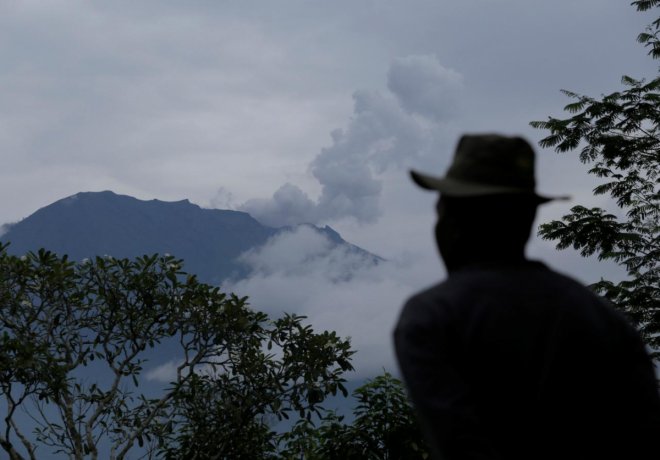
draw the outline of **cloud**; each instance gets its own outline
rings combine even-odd
[[[316,205],[309,197],[309,196],[298,187],[290,183],[286,183],[279,188],[273,195],[271,199],[250,199],[238,208],[247,212],[265,224],[277,227],[305,223],[316,222]]]
[[[353,115],[345,129],[337,129],[331,133],[332,145],[322,149],[309,165],[309,170],[321,187],[320,195],[315,202],[298,186],[288,183],[279,188],[270,199],[251,199],[239,207],[267,225],[280,226],[301,223],[321,223],[349,218],[361,223],[374,223],[381,215],[380,199],[383,187],[382,174],[390,168],[399,169],[417,158],[426,156],[436,145],[444,123],[448,122],[456,111],[462,79],[458,72],[442,67],[434,56],[411,56],[395,60],[388,73],[388,91],[356,91],[353,96]]]
[[[176,381],[177,377],[177,368],[186,362],[184,359],[172,359],[156,366],[145,372],[145,379],[151,382],[168,383]],[[226,368],[221,364],[226,361],[226,354],[221,354],[214,358],[207,358],[204,363],[195,365],[194,370],[194,374],[199,375],[216,376],[226,372]],[[190,372],[190,367],[186,366],[181,371],[182,377],[188,376]]]
[[[234,196],[228,189],[224,187],[219,187],[215,195],[211,198],[209,202],[209,206],[214,209],[235,209]]]
[[[289,231],[283,232],[271,238],[261,247],[249,250],[239,257],[239,261],[250,268],[252,277],[267,277],[275,275],[289,277],[307,276],[311,274],[319,276],[324,280],[335,282],[350,280],[354,275],[362,270],[373,267],[376,263],[372,255],[345,244],[339,244],[331,239],[328,234],[315,227],[307,225],[301,225]]]
[[[400,254],[392,260],[378,264],[344,247],[337,246],[324,234],[307,226],[302,226],[273,238],[260,249],[249,251],[242,256],[243,262],[250,267],[251,273],[247,278],[227,284],[223,288],[241,295],[248,295],[250,303],[255,309],[267,312],[272,317],[279,317],[285,312],[306,315],[308,323],[316,329],[333,330],[343,337],[350,337],[353,348],[358,351],[353,360],[358,377],[372,376],[382,371],[383,367],[391,371],[397,371],[391,343],[391,334],[401,306],[410,293],[432,283],[440,269],[435,254]]]
[[[177,368],[181,365],[182,361],[178,360],[170,360],[149,370],[145,372],[145,378],[149,381],[153,381],[167,383],[171,382],[176,380]]]
[[[395,59],[388,73],[388,88],[397,98],[405,110],[411,113],[415,113],[439,121],[443,121],[453,118],[458,108],[458,98],[463,86],[461,74],[452,69],[443,67],[434,56],[422,55],[413,55]]]

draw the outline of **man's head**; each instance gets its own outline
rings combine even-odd
[[[525,245],[529,238],[539,202],[535,197],[518,194],[494,194],[474,197],[456,197],[441,195],[436,207],[438,217],[435,229],[435,236],[439,251],[448,270],[453,270],[468,264],[482,262],[513,262],[523,260]]]
[[[411,170],[412,179],[423,188],[440,192],[441,197],[438,203],[438,222],[436,226],[436,239],[443,259],[450,270],[466,263],[488,260],[514,260],[524,257],[524,246],[529,237],[537,206],[554,199],[565,199],[566,197],[553,198],[539,195],[535,192],[534,151],[527,141],[519,137],[509,137],[493,134],[465,135],[459,141],[453,161],[444,177],[434,177]]]

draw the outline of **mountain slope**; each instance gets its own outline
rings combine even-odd
[[[276,229],[262,225],[247,213],[227,210],[203,209],[187,200],[168,202],[156,200],[145,201],[104,190],[104,192],[83,192],[60,200],[41,209],[19,222],[5,227],[7,231],[0,236],[0,242],[10,242],[9,253],[20,254],[43,247],[76,260],[99,255],[111,255],[115,257],[131,257],[155,253],[169,253],[185,260],[184,270],[198,275],[203,281],[217,283],[230,277],[241,278],[247,274],[247,268],[237,261],[238,256],[248,250],[260,247],[271,237],[291,228]],[[360,252],[377,263],[380,258],[346,242],[330,227],[312,228],[323,234],[335,245],[344,245],[352,251]]]

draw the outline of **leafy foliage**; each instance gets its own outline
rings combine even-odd
[[[289,315],[272,322],[266,314],[250,309],[245,298],[228,295],[181,271],[182,262],[170,256],[145,256],[132,260],[107,257],[76,263],[45,250],[19,257],[8,255],[5,245],[0,245],[0,404],[6,414],[0,429],[0,446],[12,460],[37,458],[44,448],[73,459],[104,458],[121,459],[138,449],[150,456],[188,458],[258,458],[278,441],[269,424],[269,417],[306,416],[317,411],[327,394],[343,390],[342,372],[352,369],[350,343],[331,332],[316,333],[302,323],[303,317]],[[153,398],[138,391],[147,351],[164,343],[177,344],[182,357],[170,386]],[[108,445],[108,452],[98,450],[101,443]],[[31,420],[27,425],[22,414],[27,413]],[[25,430],[36,425],[31,437]]]
[[[319,459],[328,460],[361,459],[381,460],[394,459],[401,460],[426,459],[429,455],[424,441],[402,383],[386,372],[353,391],[353,396],[358,402],[353,414],[355,418],[352,424],[345,424],[342,417],[330,412],[324,415],[318,429],[309,420],[301,419],[286,437],[286,448],[282,453],[282,458],[289,459],[303,458],[313,460]]]
[[[349,360],[351,353],[348,342],[338,338],[334,332],[315,334],[310,326],[301,324],[299,316],[287,315],[271,323],[273,327],[265,328],[258,324],[253,326],[248,337],[227,347],[224,357],[210,364],[208,372],[189,380],[180,388],[172,416],[170,420],[174,422],[164,452],[167,459],[189,458],[194,459],[221,458],[242,459],[266,458],[275,456],[284,437],[270,428],[273,421],[294,418],[310,422],[313,415],[321,416],[323,409],[320,405],[329,394],[346,393],[341,376],[344,371],[352,369]],[[279,349],[279,357],[266,351]]]
[[[621,212],[613,213],[600,208],[573,207],[562,219],[541,225],[539,233],[543,238],[557,241],[558,249],[573,247],[584,256],[596,255],[600,260],[612,260],[626,268],[628,279],[617,283],[602,279],[591,287],[609,299],[632,318],[656,356],[660,356],[660,231],[660,192],[658,186],[658,176],[660,169],[660,77],[647,81],[625,76],[621,80],[625,88],[597,99],[563,90],[564,94],[575,100],[564,108],[573,116],[563,119],[549,117],[548,121],[533,121],[530,126],[549,131],[549,135],[540,141],[541,147],[554,147],[558,153],[579,149],[579,159],[592,167],[589,172],[605,181],[594,189],[595,195],[610,195]],[[660,19],[656,19],[637,40],[650,48],[649,53],[654,59],[660,57]],[[660,6],[660,0],[632,2],[641,12]]]
[[[637,41],[650,48],[649,53],[654,59],[660,57],[660,38],[657,36],[660,29],[660,18],[655,20],[652,24],[648,26],[646,32],[640,33],[637,38]],[[660,6],[660,0],[640,0],[632,2],[632,5],[635,5],[638,11],[645,11]]]

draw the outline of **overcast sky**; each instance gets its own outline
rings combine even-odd
[[[347,240],[390,260],[383,267],[359,269],[351,282],[338,282],[331,275],[346,265],[346,253],[312,258],[325,243],[304,229],[276,241],[259,253],[246,255],[245,262],[259,268],[254,277],[230,287],[250,296],[255,307],[277,314],[283,310],[307,313],[316,328],[332,328],[351,337],[360,352],[355,362],[364,374],[393,367],[389,336],[402,301],[413,292],[444,276],[431,238],[434,196],[414,188],[407,176],[409,167],[443,173],[461,132],[493,131],[527,136],[534,144],[544,135],[529,128],[528,121],[559,115],[568,100],[558,92],[563,88],[596,96],[619,89],[620,76],[653,77],[658,68],[634,38],[653,18],[618,0],[373,0],[146,1],[0,0],[0,223],[15,222],[58,199],[83,191],[109,190],[143,199],[179,200],[187,198],[201,206],[245,210],[270,226],[307,222],[334,227]],[[589,195],[594,183],[573,156],[538,150],[537,175],[541,193],[574,195],[573,202],[544,206],[538,221],[560,216],[574,203],[607,205],[606,200]],[[617,270],[582,259],[569,252],[556,253],[551,244],[533,240],[528,253],[588,283]],[[305,243],[296,260],[290,253],[294,236]]]

